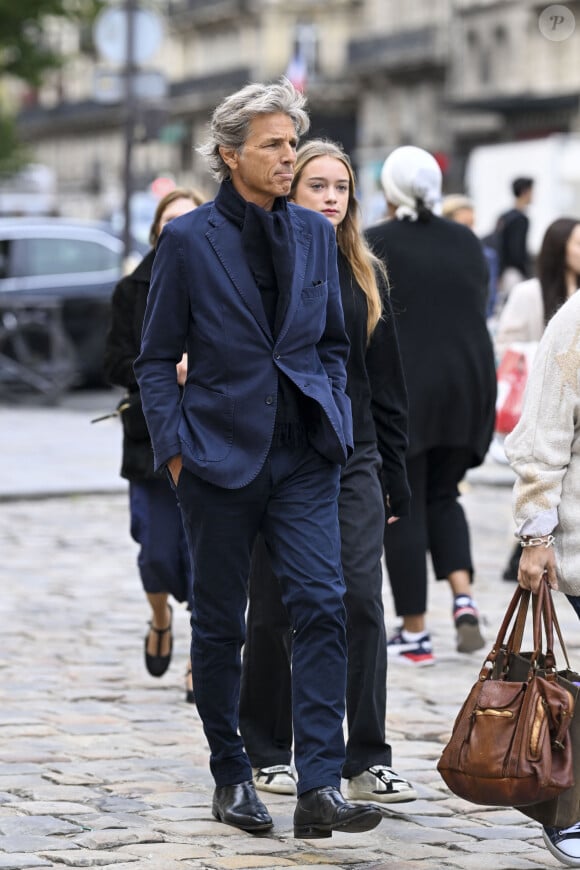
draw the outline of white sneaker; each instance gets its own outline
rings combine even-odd
[[[411,784],[396,773],[391,768],[384,765],[373,765],[362,773],[348,780],[348,797],[352,800],[362,800],[377,803],[392,803],[412,801],[417,798],[417,793]]]
[[[290,765],[276,765],[271,767],[257,768],[253,769],[253,781],[256,789],[263,791],[284,794],[296,795],[297,791],[296,778]]]
[[[580,867],[580,822],[579,822],[567,828],[562,828],[543,826],[543,838],[546,845],[552,855],[562,863],[571,867]]]

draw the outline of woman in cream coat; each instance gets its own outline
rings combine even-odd
[[[539,344],[527,385],[522,415],[517,425],[505,442],[506,454],[517,476],[514,486],[513,508],[517,537],[524,541],[530,538],[541,538],[545,545],[522,547],[518,576],[519,584],[536,592],[545,571],[551,586],[575,598],[580,595],[580,294],[574,294],[552,318]]]
[[[513,287],[500,316],[495,342],[498,360],[512,342],[536,342],[540,340],[546,324],[555,312],[576,290],[580,281],[580,220],[564,217],[553,222],[546,230],[537,262],[538,277],[524,281]]]
[[[518,424],[505,441],[506,454],[517,476],[513,494],[513,510],[517,535],[522,546],[517,580],[522,587],[537,591],[545,574],[551,587],[565,593],[580,617],[580,294],[574,294],[551,319],[539,344],[527,385],[522,415]],[[580,867],[580,822],[568,828],[544,827],[543,834],[545,845],[555,857],[567,866]]]

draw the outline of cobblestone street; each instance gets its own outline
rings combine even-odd
[[[1,597],[0,602],[0,868],[89,867],[220,870],[336,867],[371,870],[442,870],[523,870],[559,866],[544,847],[539,826],[514,811],[475,806],[452,796],[434,768],[455,715],[484,658],[479,652],[466,657],[455,652],[448,585],[431,583],[429,620],[437,662],[435,667],[417,670],[393,663],[389,672],[388,738],[393,747],[394,767],[417,785],[418,801],[391,806],[377,830],[361,835],[335,834],[330,840],[302,841],[292,837],[293,798],[265,796],[275,824],[269,837],[255,837],[214,822],[210,814],[212,783],[208,769],[207,748],[196,709],[185,703],[184,681],[189,628],[186,610],[176,611],[174,655],[170,671],[159,681],[147,675],[142,660],[147,611],[135,563],[136,547],[129,538],[127,497],[122,488],[118,491],[29,499],[6,493],[0,504]],[[486,621],[490,645],[514,586],[500,578],[511,544],[510,486],[489,484],[491,477],[476,473],[466,485],[463,501],[471,523],[477,575],[476,596]],[[0,435],[0,444],[11,475],[16,478],[10,445],[20,444],[21,463],[42,464],[43,432],[50,432],[49,417],[58,413],[46,409],[44,427],[21,436],[31,442],[29,457],[17,430]],[[564,599],[555,596],[573,662],[580,662],[577,619]],[[64,452],[59,475],[73,484],[78,477],[71,445]],[[392,633],[395,623],[388,584],[384,591],[388,628]],[[17,414],[0,411],[0,420],[15,425]],[[116,472],[116,452],[109,447],[112,478]],[[31,429],[25,408],[20,431]],[[21,473],[24,487],[30,468],[22,464]]]

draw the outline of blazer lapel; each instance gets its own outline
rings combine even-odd
[[[272,339],[272,334],[266,316],[260,293],[242,250],[240,233],[232,224],[223,217],[217,209],[213,208],[209,221],[211,228],[206,233],[206,237],[211,245],[236,289],[268,338]]]
[[[301,298],[301,293],[304,282],[308,257],[311,245],[312,236],[303,222],[298,219],[293,221],[296,247],[294,269],[290,295],[289,299],[285,300],[286,308],[280,314],[278,321],[282,324],[276,339],[279,340],[285,336],[291,323]]]

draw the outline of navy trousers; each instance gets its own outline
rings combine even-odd
[[[382,569],[381,562],[385,516],[384,499],[379,476],[381,461],[375,443],[359,443],[341,473],[339,507],[342,563],[346,587],[348,665],[346,694],[348,733],[343,778],[352,778],[374,764],[392,765],[391,747],[385,741],[387,659],[382,587]],[[250,601],[247,620],[247,637],[244,649],[240,706],[240,728],[253,768],[290,763],[292,746],[291,691],[290,662],[292,635],[288,616],[282,602],[280,587],[274,576],[264,541],[260,536],[254,550],[250,580]]]
[[[169,593],[179,602],[186,602],[191,607],[192,589],[192,577],[191,562],[180,512],[174,491],[166,478],[130,482],[129,491],[131,523],[131,536],[140,546],[137,561],[144,590],[148,593]]]
[[[242,648],[245,638],[245,616],[251,555],[257,534],[262,530],[293,628],[293,719],[299,794],[321,786],[339,787],[345,751],[343,731],[346,679],[346,629],[337,504],[340,468],[326,460],[312,448],[273,448],[257,478],[245,487],[229,490],[209,484],[184,469],[178,481],[177,492],[192,556],[194,583],[192,616],[192,666],[197,706],[210,748],[210,767],[217,786],[233,784],[252,779],[251,765],[238,730],[238,714]]]

